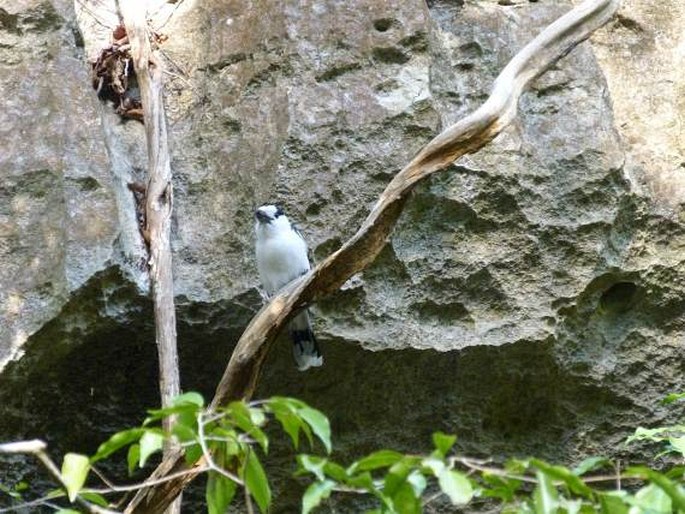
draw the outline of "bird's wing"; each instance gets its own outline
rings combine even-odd
[[[307,245],[306,241],[301,231],[297,225],[293,223],[291,223],[291,227],[294,232],[300,237],[305,244],[306,245]]]
[[[301,231],[297,225],[291,222],[291,227],[294,233],[301,239],[305,246],[308,260],[311,267],[311,263],[314,262],[313,256],[313,252],[307,243]],[[308,269],[304,270],[301,274],[304,274],[309,271],[309,267]]]

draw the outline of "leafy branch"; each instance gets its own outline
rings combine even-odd
[[[270,483],[260,458],[269,452],[269,440],[263,428],[272,420],[278,422],[297,451],[304,437],[313,449],[318,440],[326,455],[298,454],[296,475],[311,480],[302,498],[302,514],[309,514],[333,495],[362,494],[375,498],[377,506],[367,514],[420,514],[430,504],[439,500],[461,508],[479,502],[498,507],[502,512],[528,514],[643,514],[685,512],[685,466],[658,471],[645,465],[628,467],[622,473],[618,465],[603,457],[591,457],[572,468],[549,463],[538,458],[514,459],[502,463],[460,455],[454,451],[457,437],[439,432],[432,435],[432,452],[425,454],[407,454],[387,449],[376,451],[345,466],[330,459],[332,446],[330,425],[326,416],[299,400],[282,397],[248,403],[239,401],[218,410],[207,411],[202,397],[196,393],[187,393],[174,399],[171,406],[151,411],[141,426],[117,432],[101,445],[91,458],[72,453],[66,455],[60,472],[47,455],[43,441],[26,441],[0,445],[0,453],[26,453],[36,455],[61,486],[43,498],[14,505],[11,509],[48,504],[63,514],[77,512],[52,503],[65,498],[86,512],[114,514],[103,495],[133,491],[155,484],[115,485],[95,469],[95,464],[126,448],[129,473],[142,466],[171,439],[182,448],[188,465],[203,460],[202,471],[208,473],[206,500],[208,514],[224,514],[242,487],[247,512],[255,512],[254,503],[262,514],[267,513],[273,501]],[[638,428],[626,442],[648,441],[664,445],[683,460],[685,453],[682,447],[671,444],[670,437],[679,437],[684,425],[651,429]],[[105,488],[84,487],[90,470],[105,484]],[[162,428],[165,420],[172,416],[177,420],[170,432]],[[22,499],[18,492],[0,487],[6,493],[16,499]],[[613,473],[600,473],[609,468]]]

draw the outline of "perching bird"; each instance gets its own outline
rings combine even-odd
[[[287,284],[310,270],[307,245],[298,229],[291,224],[283,210],[273,205],[263,205],[256,210],[255,215],[257,221],[255,226],[256,238],[256,254],[258,270],[262,284],[268,296],[272,296]],[[293,344],[293,356],[300,371],[323,365],[323,359],[317,342],[311,328],[308,311],[304,310],[289,322],[288,330]]]

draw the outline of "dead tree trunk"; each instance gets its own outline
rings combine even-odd
[[[356,234],[341,247],[312,270],[275,296],[252,320],[238,342],[211,404],[215,408],[236,399],[249,398],[254,392],[265,357],[276,337],[291,316],[307,304],[335,291],[350,277],[366,268],[381,251],[403,208],[406,198],[418,182],[449,165],[463,155],[477,151],[499,134],[515,118],[519,97],[531,82],[612,18],[620,5],[620,0],[587,0],[549,26],[513,58],[498,77],[488,100],[475,112],[446,129],[423,148],[406,167],[393,178]],[[187,471],[183,476],[140,491],[126,508],[126,514],[160,513],[200,471],[202,462],[189,469],[180,453],[164,460],[153,474],[155,479],[173,473]]]
[[[180,393],[180,379],[179,374],[170,235],[173,194],[165,112],[163,98],[162,63],[156,57],[151,48],[147,20],[146,3],[135,0],[120,0],[119,5],[131,47],[131,54],[141,95],[145,128],[148,159],[148,176],[145,200],[146,235],[149,239],[149,268],[154,309],[156,342],[159,362],[159,382],[162,406],[170,406],[171,399]],[[179,449],[168,446],[164,449],[164,458],[174,458]],[[165,419],[164,428],[169,433],[174,419]],[[167,512],[180,512],[180,499]]]

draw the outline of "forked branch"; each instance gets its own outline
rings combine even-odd
[[[620,6],[620,0],[587,0],[549,26],[514,57],[496,79],[492,93],[486,102],[475,112],[446,129],[425,146],[404,169],[397,174],[387,187],[356,234],[341,247],[307,274],[276,295],[252,320],[238,342],[215,394],[211,407],[215,408],[236,399],[247,399],[253,394],[267,353],[276,337],[290,317],[306,305],[333,292],[352,276],[366,268],[376,257],[383,247],[401,212],[406,198],[418,182],[449,165],[463,155],[477,151],[499,134],[515,117],[520,95],[531,82],[612,18]],[[126,513],[160,513],[193,477],[186,474],[183,480],[169,482],[138,494],[127,508]],[[181,454],[174,459],[165,459],[155,473],[156,477],[185,468]]]

